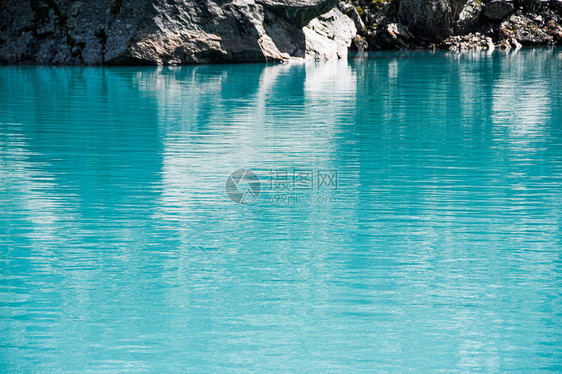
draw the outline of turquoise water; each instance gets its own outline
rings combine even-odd
[[[379,53],[364,59],[304,65],[227,65],[165,68],[139,67],[108,68],[0,67],[0,371],[17,373],[48,372],[341,372],[558,372],[562,370],[562,49],[542,49],[509,54]],[[227,177],[237,169],[248,169],[258,177],[259,193],[243,194],[257,185],[235,176],[233,184],[247,200],[235,204],[226,191]]]

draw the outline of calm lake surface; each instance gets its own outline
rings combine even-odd
[[[380,53],[361,59],[303,65],[269,65],[255,64],[151,68],[0,67],[0,371],[17,373],[48,372],[318,372],[435,372],[562,371],[562,49],[536,49],[507,54]],[[235,173],[227,193],[227,177],[240,168],[257,177],[250,181]]]

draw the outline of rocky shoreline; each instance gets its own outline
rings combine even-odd
[[[351,18],[355,19],[361,37],[356,39],[355,48],[375,50],[412,49],[446,49],[454,51],[521,48],[523,46],[550,46],[562,44],[562,0],[442,0],[356,0],[346,8]]]
[[[165,65],[230,62],[280,62],[294,60],[300,61],[344,58],[349,48],[362,50],[429,49],[444,49],[459,51],[562,44],[562,0],[243,0],[0,0],[0,64],[118,65]]]
[[[356,31],[353,21],[336,8],[339,0],[81,0],[0,0],[0,63],[21,64],[102,65],[165,65],[234,62],[277,62],[291,60],[335,59],[345,57]]]

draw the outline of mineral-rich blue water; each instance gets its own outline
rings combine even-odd
[[[0,67],[0,371],[19,373],[216,372],[523,372],[562,371],[562,49],[543,49],[504,54],[381,53],[360,59],[303,65],[227,65],[156,68]],[[227,177],[237,169],[249,169],[229,181],[234,202],[227,193]]]

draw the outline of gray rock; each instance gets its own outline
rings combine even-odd
[[[554,40],[552,36],[547,33],[542,29],[532,20],[525,16],[512,15],[508,20],[502,22],[500,29],[500,35],[505,39],[509,39],[514,38],[524,45],[537,45],[554,44]]]
[[[463,9],[459,15],[458,19],[455,24],[454,29],[455,34],[467,34],[476,28],[479,24],[479,20],[482,10],[483,4],[481,0],[468,0]]]
[[[159,65],[251,61],[281,61],[293,59],[330,59],[344,57],[356,31],[354,22],[335,7],[336,1],[326,0],[188,0],[2,0],[0,6],[0,63],[88,64],[155,64]]]
[[[522,46],[518,41],[517,39],[513,38],[512,37],[509,41],[514,48],[517,49],[517,50],[522,48]]]
[[[486,36],[480,33],[469,33],[471,34],[464,35],[452,36],[446,39],[442,42],[441,47],[448,49],[451,51],[460,51],[458,52],[473,50],[479,51],[482,50],[488,50],[490,51],[496,49],[491,38]]]
[[[351,18],[354,22],[357,30],[361,33],[365,32],[366,30],[365,24],[361,18],[356,8],[356,7],[351,4],[343,2],[338,3],[338,9]]]
[[[550,20],[544,29],[548,34],[552,36],[554,40],[560,44],[562,41],[562,26],[561,26],[556,22],[554,20]]]
[[[522,6],[526,13],[527,12],[536,12],[540,10],[543,6],[544,5],[550,1],[548,0],[518,0],[518,4]]]
[[[354,37],[353,41],[356,48],[359,53],[363,53],[368,47],[368,43],[365,38],[361,37],[358,35]]]
[[[488,18],[492,20],[502,20],[514,11],[514,6],[510,3],[506,1],[500,0],[492,1],[484,6],[483,10],[483,14]]]
[[[311,20],[329,11],[337,5],[339,0],[256,0],[257,3],[262,5],[266,8],[286,19],[290,22],[298,26],[303,27],[307,25]]]
[[[453,32],[453,28],[467,1],[468,0],[396,0],[398,3],[398,8],[397,15],[400,22],[409,28],[412,33],[431,40],[442,40],[449,36]]]
[[[408,43],[414,39],[414,37],[407,27],[400,23],[392,23],[387,25],[381,37],[388,39],[385,41],[389,44],[392,44],[402,46]]]
[[[562,15],[562,0],[551,0],[550,3],[551,8],[556,11],[557,11],[559,15]]]

